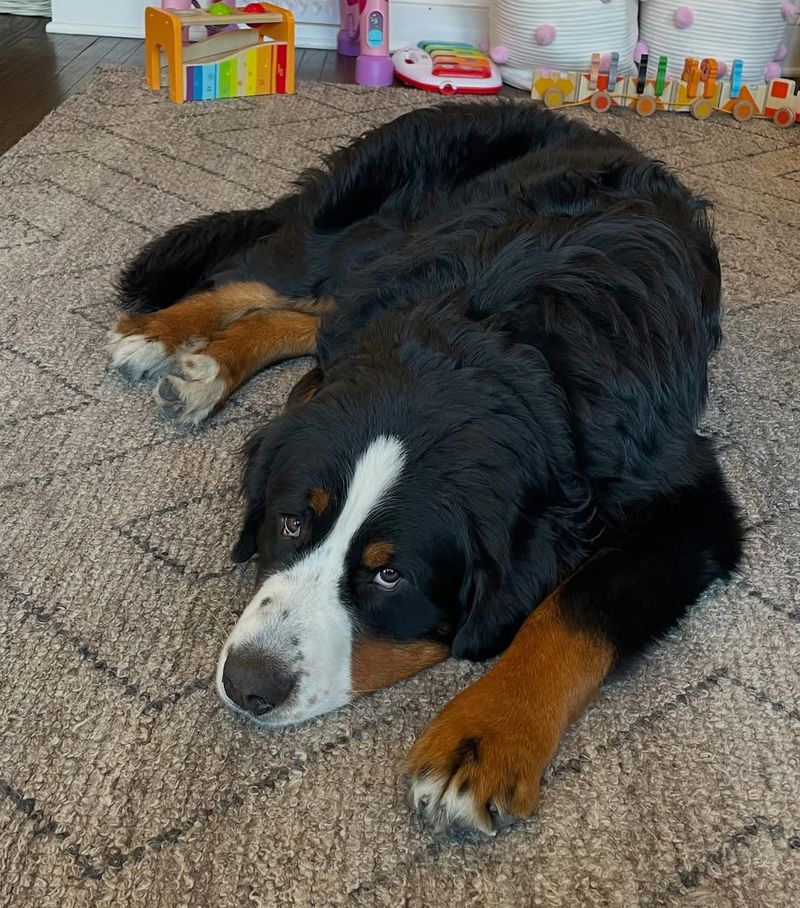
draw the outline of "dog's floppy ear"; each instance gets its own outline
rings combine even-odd
[[[293,412],[314,397],[322,384],[324,377],[323,370],[318,365],[307,372],[293,387],[288,396],[285,406],[285,412]]]
[[[462,610],[451,649],[453,657],[475,661],[481,661],[499,654],[509,645],[527,613],[521,602],[510,601],[505,594],[505,582],[493,580],[490,572],[478,567],[466,580],[462,592]]]
[[[457,624],[451,652],[455,657],[478,661],[497,655],[510,644],[523,621],[555,587],[558,580],[560,559],[575,561],[574,553],[558,552],[553,540],[558,540],[567,547],[570,538],[569,527],[560,523],[553,524],[539,515],[534,524],[523,545],[499,533],[484,533],[480,541],[473,540],[472,566],[466,574],[461,593],[461,617]]]
[[[242,486],[242,492],[245,502],[245,514],[239,538],[231,553],[232,560],[237,563],[247,562],[258,550],[258,535],[265,516],[266,504],[266,490],[269,485],[276,461],[282,445],[283,434],[281,421],[279,420],[258,430],[248,439],[243,450],[245,465]]]

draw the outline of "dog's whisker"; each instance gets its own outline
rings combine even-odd
[[[215,613],[204,603],[200,597],[195,597],[193,603],[200,606],[212,620],[215,624],[221,635],[219,639],[220,644],[224,646],[228,636],[228,632]]]

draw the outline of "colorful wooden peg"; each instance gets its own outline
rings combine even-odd
[[[703,90],[703,97],[708,99],[715,98],[718,92],[718,86],[716,80],[718,72],[718,64],[716,60],[711,58],[704,58],[701,64],[701,75],[704,87]]]
[[[668,61],[667,57],[663,55],[659,57],[657,74],[655,86],[655,95],[660,98],[663,93],[665,86]]]
[[[688,98],[696,98],[701,78],[701,72],[699,62],[696,58],[686,57],[683,71],[681,79],[686,83],[686,92]]]
[[[730,95],[731,99],[737,99],[740,94],[742,85],[743,61],[739,59],[735,59],[733,62],[730,79]]]
[[[648,63],[649,55],[642,53],[638,67],[638,72],[636,86],[636,93],[641,95],[644,92],[646,84]]]
[[[601,58],[599,53],[593,53],[591,59],[589,75],[589,86],[594,90],[597,86],[598,78],[600,70],[600,62]]]
[[[607,91],[612,92],[616,85],[619,66],[619,53],[614,51],[611,55],[608,74],[608,82]]]

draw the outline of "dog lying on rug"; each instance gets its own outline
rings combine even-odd
[[[220,654],[216,688],[225,705],[273,729],[316,716],[449,657],[482,660],[503,653],[489,672],[449,703],[416,743],[409,762],[413,802],[432,822],[491,830],[500,820],[529,814],[537,807],[540,779],[562,737],[616,665],[668,631],[714,579],[729,575],[740,557],[741,526],[710,441],[695,432],[707,394],[707,362],[720,337],[720,269],[705,202],[624,141],[527,105],[447,105],[409,113],[331,155],[326,169],[303,174],[297,190],[264,210],[221,213],[178,226],[146,247],[119,278],[122,315],[109,345],[113,366],[134,378],[160,377],[154,395],[167,416],[181,423],[200,423],[256,372],[284,359],[314,354],[318,364],[293,388],[282,416],[255,432],[246,447],[245,515],[233,559],[259,558],[259,585]]]

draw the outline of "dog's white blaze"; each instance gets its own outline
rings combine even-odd
[[[250,646],[285,660],[291,668],[301,673],[296,695],[292,697],[292,707],[265,716],[264,723],[277,726],[301,721],[344,705],[351,699],[351,667],[352,621],[339,596],[339,584],[345,570],[346,557],[353,538],[369,516],[379,508],[400,476],[405,458],[402,443],[395,437],[381,435],[372,442],[356,463],[343,508],[331,531],[321,543],[288,569],[268,577],[246,608],[226,642],[218,662],[217,689],[222,701],[234,708],[222,685],[222,671],[230,647]],[[303,655],[297,664],[291,664],[296,653]]]

